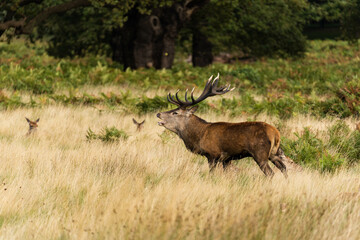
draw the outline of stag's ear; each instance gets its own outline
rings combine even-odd
[[[28,123],[30,123],[30,120],[26,117],[25,117]]]
[[[193,114],[197,111],[198,107],[199,106],[195,106],[189,109],[188,110],[188,114]]]
[[[40,118],[39,118],[35,121],[38,122],[39,122]]]

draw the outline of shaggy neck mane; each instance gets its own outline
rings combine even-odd
[[[211,123],[209,123],[202,119],[194,115],[192,115],[186,123],[185,127],[182,131],[178,131],[178,133],[179,137],[183,140],[186,146],[189,150],[194,152],[199,153],[200,150],[199,145],[200,140],[204,134],[206,127]]]

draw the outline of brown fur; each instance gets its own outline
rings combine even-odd
[[[286,167],[279,155],[280,137],[280,133],[275,127],[263,122],[251,122],[231,123],[223,122],[209,123],[193,114],[198,108],[193,106],[211,96],[221,95],[233,90],[234,88],[230,89],[230,85],[218,87],[219,75],[212,81],[212,75],[206,83],[203,92],[196,100],[193,95],[194,89],[191,92],[190,101],[187,97],[188,90],[185,94],[185,101],[180,100],[178,96],[178,92],[173,96],[169,93],[167,98],[170,103],[178,106],[178,108],[166,112],[158,113],[157,117],[163,120],[158,124],[176,133],[184,142],[187,148],[193,152],[207,157],[210,169],[211,171],[218,163],[222,163],[224,168],[228,166],[231,160],[237,160],[246,157],[253,157],[260,168],[266,176],[273,176],[274,173],[268,164],[268,159],[287,177]]]
[[[233,123],[221,122],[209,123],[198,117],[192,113],[196,110],[190,109],[190,110],[178,108],[167,112],[159,113],[157,116],[162,120],[159,124],[178,134],[183,141],[188,149],[193,152],[207,157],[211,171],[218,163],[222,163],[224,168],[228,166],[231,160],[237,160],[246,157],[253,157],[260,168],[266,176],[271,176],[274,174],[268,163],[268,159],[287,176],[286,167],[279,156],[278,152],[280,143],[280,133],[276,128],[264,122],[247,122]]]
[[[141,131],[144,125],[145,121],[144,119],[142,122],[138,123],[140,122],[137,122],[134,118],[132,119],[134,124],[136,125],[137,129],[137,131]]]
[[[39,117],[36,121],[32,121],[25,117],[29,125],[29,129],[26,135],[29,135],[33,133],[37,130],[39,119],[40,121]]]

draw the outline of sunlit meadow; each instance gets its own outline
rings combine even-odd
[[[358,68],[360,51],[342,42],[313,42],[304,59],[286,60],[262,59],[255,62],[241,62],[230,65],[216,64],[207,68],[193,68],[179,60],[171,70],[140,69],[136,71],[112,68],[110,60],[95,56],[84,59],[57,60],[47,56],[41,46],[27,47],[20,41],[11,45],[1,44],[0,73],[0,239],[355,239],[360,239],[360,134],[356,130],[360,105]],[[184,90],[196,86],[198,94],[209,74],[221,73],[221,83],[229,82],[238,87],[232,92],[220,97],[212,98],[201,104],[197,115],[209,121],[225,121],[234,122],[254,120],[269,122],[280,130],[284,152],[305,169],[300,172],[290,171],[288,180],[271,164],[276,173],[273,179],[267,179],[251,158],[233,162],[231,168],[224,172],[220,167],[210,174],[206,159],[188,151],[178,137],[157,125],[156,112],[172,108],[164,98],[168,91]],[[119,130],[125,137],[89,137],[89,133],[101,136],[106,128]],[[28,126],[25,116],[33,120],[40,118],[38,130],[27,137]],[[131,119],[146,120],[143,129],[138,132]]]
[[[358,239],[360,235],[360,171],[358,167],[340,170],[332,174],[324,174],[308,169],[302,172],[290,172],[287,180],[278,171],[272,180],[266,179],[255,163],[250,159],[241,160],[225,173],[220,169],[209,175],[207,163],[203,158],[187,151],[180,139],[157,125],[154,114],[145,115],[146,123],[142,131],[138,133],[130,118],[135,116],[112,112],[101,112],[91,107],[74,107],[52,106],[39,109],[20,109],[0,112],[1,160],[0,173],[1,183],[0,213],[0,239],[191,239]],[[99,140],[87,142],[86,131],[90,127],[96,132],[105,126],[114,126],[127,132],[130,138],[112,143],[105,143]],[[40,118],[38,132],[26,137],[27,127],[25,117]],[[299,117],[303,124],[311,124],[314,130],[321,129],[332,121],[323,123],[309,117]],[[232,118],[210,114],[200,114],[210,120],[242,121],[247,119]],[[292,119],[284,123],[290,128],[300,128],[298,120]],[[271,123],[272,119],[266,116],[261,117]]]

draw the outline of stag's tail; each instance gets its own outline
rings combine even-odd
[[[273,132],[272,137],[270,141],[271,141],[271,145],[269,153],[269,159],[271,155],[272,156],[278,155],[278,152],[280,148],[280,133],[275,129],[276,131]]]
[[[276,155],[279,156],[283,161],[286,157],[283,150],[279,147]]]

